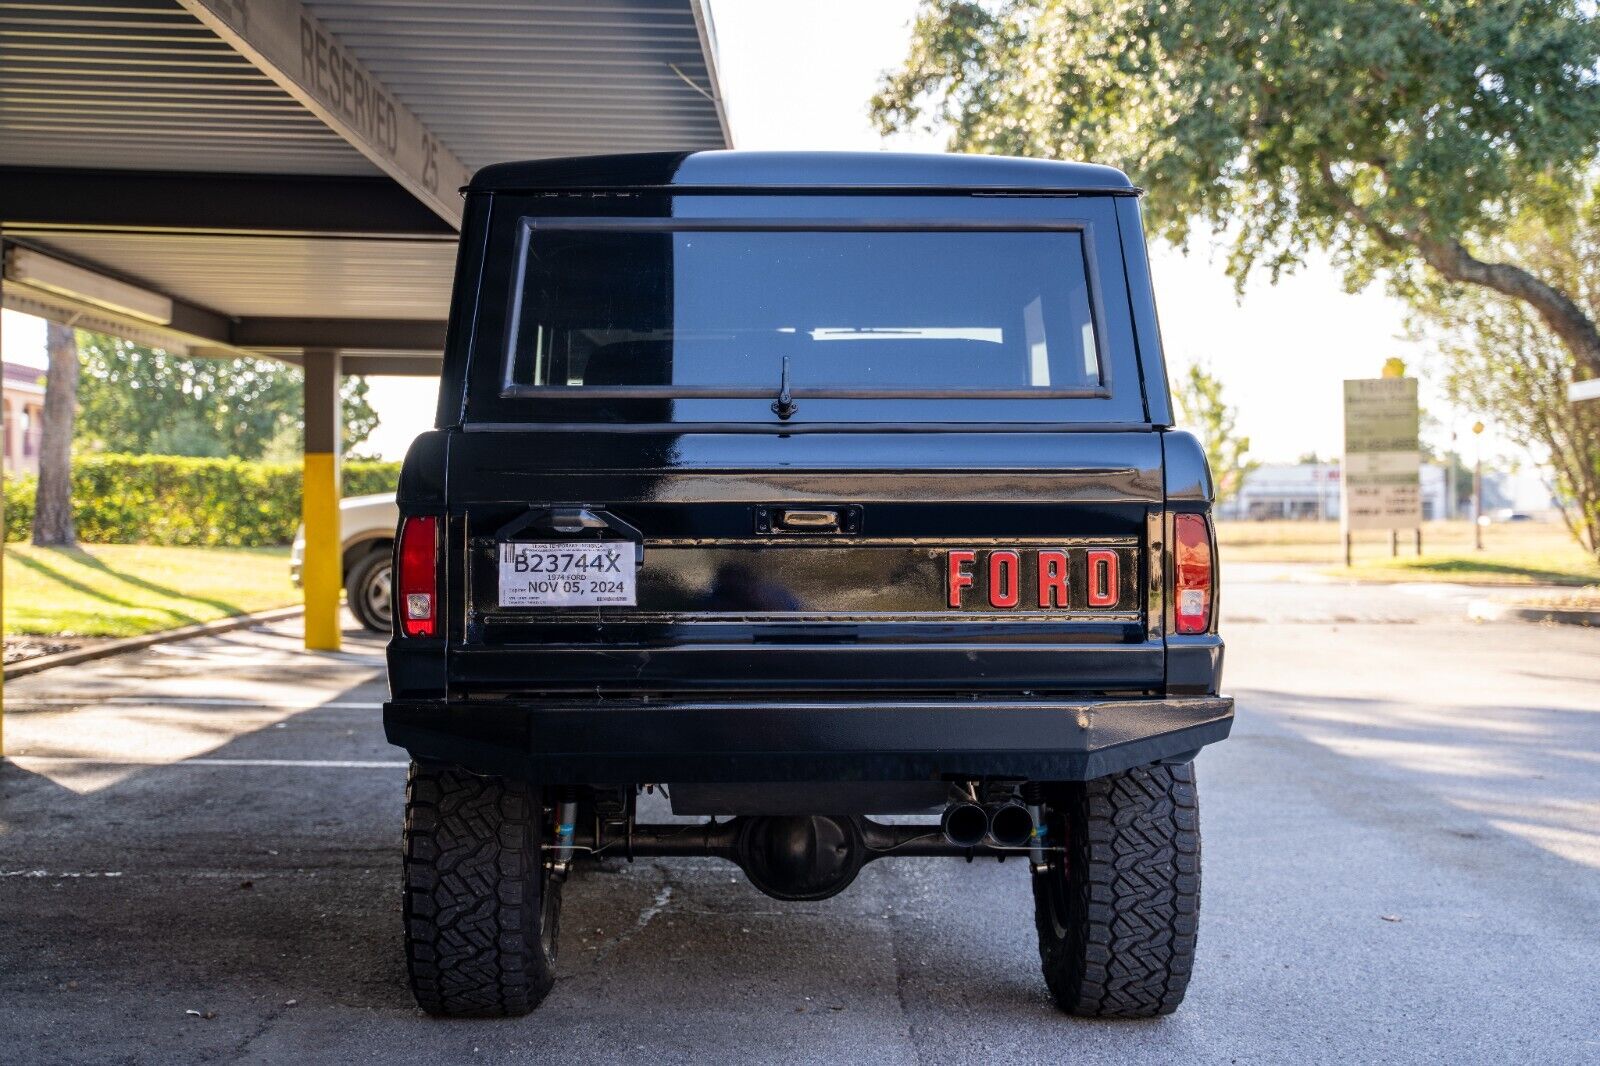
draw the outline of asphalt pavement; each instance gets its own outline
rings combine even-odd
[[[381,739],[381,644],[352,631],[341,655],[304,654],[293,622],[210,637],[23,679],[6,686],[8,763],[0,766],[0,1058],[7,1062],[337,1061],[386,1063],[473,1061],[989,1062],[994,1061],[1595,1063],[1600,1051],[1600,630],[1464,620],[1469,589],[1300,581],[1294,568],[1233,567],[1224,594],[1228,688],[1240,699],[1234,736],[1199,759],[1205,879],[1197,965],[1187,1001],[1173,1017],[1147,1022],[1086,1022],[1056,1013],[1039,976],[1024,865],[930,859],[875,862],[845,894],[820,904],[777,903],[752,890],[736,868],[713,860],[612,861],[584,872],[567,887],[558,988],[534,1016],[501,1022],[435,1022],[418,1013],[406,990],[400,944],[399,849],[404,759]]]

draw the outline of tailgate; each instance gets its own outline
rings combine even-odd
[[[450,535],[463,547],[453,599],[449,675],[457,690],[527,694],[838,693],[1143,693],[1161,689],[1164,671],[1158,609],[1152,613],[1150,534],[1161,518],[1160,443],[1155,433],[615,434],[603,443],[549,431],[464,432],[451,445]]]

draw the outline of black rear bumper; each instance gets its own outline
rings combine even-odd
[[[542,702],[493,699],[452,701],[398,700],[384,704],[387,739],[416,757],[451,762],[479,772],[515,775],[550,783],[877,781],[993,776],[1052,781],[1092,779],[1153,762],[1184,757],[1229,735],[1234,703],[1229,696],[1196,696],[1165,699],[1096,699],[1051,701],[805,702]]]

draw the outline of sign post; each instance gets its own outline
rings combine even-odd
[[[1388,530],[1391,535],[1391,552],[1398,554],[1398,530],[1415,530],[1420,554],[1421,507],[1418,391],[1415,378],[1386,377],[1375,379],[1353,379],[1344,381],[1344,417],[1345,439],[1343,464],[1341,522],[1347,568],[1352,564],[1352,533],[1357,530]]]
[[[1483,551],[1482,475],[1482,454],[1481,435],[1485,430],[1484,422],[1476,421],[1472,428],[1475,439],[1475,464],[1473,478],[1472,518],[1474,530],[1474,544],[1475,550]]]

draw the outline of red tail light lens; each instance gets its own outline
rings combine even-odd
[[[399,542],[397,595],[393,607],[399,616],[401,633],[407,637],[433,637],[438,631],[437,565],[438,559],[438,519],[433,516],[408,517],[403,520]]]
[[[1176,622],[1176,631],[1180,634],[1198,634],[1207,632],[1210,627],[1214,586],[1212,553],[1208,521],[1205,516],[1194,514],[1174,515]]]

